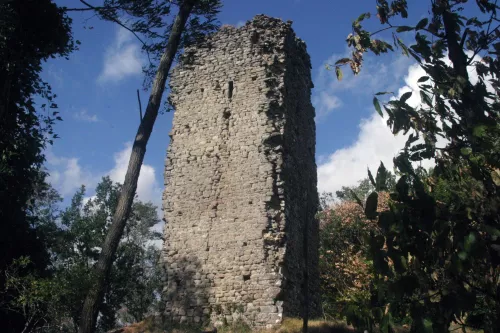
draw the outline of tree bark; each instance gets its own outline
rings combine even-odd
[[[100,305],[104,292],[107,277],[110,271],[118,245],[124,230],[135,194],[138,180],[146,149],[159,109],[168,74],[179,46],[181,35],[196,0],[184,0],[180,7],[172,28],[165,51],[161,58],[144,117],[139,125],[133,146],[124,183],[118,201],[117,208],[107,234],[97,263],[93,271],[93,284],[86,297],[82,310],[79,328],[79,333],[90,333],[94,332]]]

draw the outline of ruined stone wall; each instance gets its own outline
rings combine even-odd
[[[208,318],[214,321],[229,321],[241,317],[251,325],[260,327],[279,324],[283,316],[301,314],[304,295],[304,276],[309,271],[309,297],[313,315],[318,307],[318,276],[317,272],[318,226],[314,217],[318,204],[316,183],[314,110],[310,101],[312,84],[310,76],[310,60],[303,42],[294,35],[290,23],[260,15],[241,28],[225,27],[196,46],[186,49],[181,64],[172,71],[170,82],[171,89],[170,102],[175,110],[171,139],[167,154],[164,198],[165,240],[162,258],[166,273],[165,314],[174,321],[201,322]],[[305,241],[310,251],[304,252]]]

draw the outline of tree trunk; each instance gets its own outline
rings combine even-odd
[[[90,333],[94,332],[100,305],[105,287],[107,277],[111,268],[118,245],[128,219],[134,197],[141,168],[146,150],[146,146],[152,131],[159,109],[168,74],[179,46],[181,36],[188,18],[191,13],[195,0],[184,0],[180,7],[172,28],[165,51],[161,58],[144,117],[138,129],[133,146],[124,183],[118,201],[117,208],[107,234],[97,263],[93,271],[93,284],[86,297],[82,310],[79,328],[79,333]]]

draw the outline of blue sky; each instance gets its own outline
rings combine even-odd
[[[333,73],[324,69],[325,63],[332,63],[347,53],[345,38],[350,32],[351,23],[361,12],[374,10],[374,2],[363,0],[340,1],[326,0],[226,0],[219,17],[222,24],[240,25],[259,13],[292,21],[296,34],[306,42],[312,62],[312,75],[314,83],[313,101],[317,114],[317,160],[320,191],[335,191],[343,185],[352,185],[365,176],[367,167],[375,168],[381,160],[390,166],[393,156],[403,145],[404,137],[394,138],[380,117],[375,114],[371,101],[375,92],[388,90],[399,91],[411,88],[418,72],[409,59],[397,53],[380,57],[369,57],[361,75],[354,77],[346,70],[344,80],[337,82]],[[144,60],[139,44],[132,35],[114,24],[100,21],[88,13],[72,13],[74,37],[82,42],[80,49],[70,56],[70,60],[54,59],[45,64],[43,75],[58,95],[57,102],[64,120],[56,125],[55,130],[60,137],[46,152],[51,182],[67,200],[82,183],[89,187],[88,195],[92,195],[94,187],[101,177],[108,174],[116,181],[123,181],[130,151],[130,143],[134,137],[139,121],[136,89],[140,89],[143,106],[147,100],[149,93],[142,90],[141,66]],[[160,204],[163,185],[163,170],[173,113],[165,113],[159,116],[149,143],[139,183],[138,193],[141,199]],[[414,24],[427,10],[427,1],[409,1],[411,16],[407,24]],[[81,7],[78,0],[58,0],[58,4],[70,7]],[[95,0],[90,2],[97,5],[102,1]]]

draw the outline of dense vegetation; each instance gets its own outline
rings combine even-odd
[[[5,293],[17,295],[9,303],[1,304],[3,309],[9,313],[20,313],[27,319],[28,331],[36,327],[44,327],[46,331],[74,331],[78,326],[82,305],[89,288],[92,284],[92,267],[96,261],[113,213],[116,208],[117,197],[121,186],[112,182],[106,177],[97,186],[95,196],[86,198],[84,186],[73,196],[70,206],[60,212],[58,208],[60,198],[55,190],[49,189],[46,195],[37,199],[34,205],[41,222],[38,230],[46,236],[46,246],[51,258],[51,263],[44,275],[33,272],[26,273],[25,270],[32,260],[27,256],[18,257],[5,271],[6,283]],[[105,332],[120,323],[128,323],[142,320],[158,311],[161,273],[158,263],[160,250],[153,244],[160,239],[160,234],[150,229],[159,222],[156,206],[135,200],[126,232],[120,243],[108,281],[103,301],[99,309],[100,315],[97,328],[97,332]]]
[[[37,226],[41,219],[34,213],[33,200],[44,191],[46,174],[41,170],[44,160],[43,149],[55,137],[51,126],[59,119],[55,99],[55,95],[48,84],[41,79],[42,62],[51,57],[68,55],[75,47],[71,33],[71,20],[55,5],[50,0],[30,1],[26,0],[0,2],[0,186],[0,271],[2,272],[17,259],[23,256],[30,256],[29,270],[45,275],[50,261],[44,236],[38,232]],[[7,331],[21,331],[24,326],[24,317],[20,314],[7,312],[0,306],[0,322]],[[0,304],[17,297],[16,293],[2,293]],[[0,274],[0,290],[4,290],[6,281],[4,274]],[[35,95],[45,100],[44,105],[40,106],[35,104]]]
[[[369,13],[362,14],[353,24],[353,33],[348,36],[348,45],[354,48],[351,58],[342,59],[337,62],[336,74],[341,78],[341,66],[347,63],[356,74],[361,70],[364,53],[371,51],[377,55],[399,48],[404,54],[413,58],[427,74],[419,79],[420,93],[418,105],[409,105],[410,92],[390,99],[382,107],[377,95],[374,99],[374,106],[394,133],[410,133],[406,145],[393,162],[399,178],[391,194],[388,209],[378,212],[379,193],[387,189],[371,177],[375,190],[366,198],[365,217],[376,221],[381,233],[371,233],[368,257],[372,260],[374,273],[370,312],[374,321],[379,323],[382,331],[389,332],[395,317],[408,316],[412,321],[411,328],[413,332],[448,332],[451,324],[481,328],[487,333],[500,331],[500,287],[499,248],[500,224],[499,168],[500,134],[499,71],[498,54],[500,47],[496,1],[478,1],[474,4],[480,17],[469,15],[465,7],[469,1],[430,1],[430,17],[422,19],[414,25],[395,25],[408,16],[406,0],[387,1],[377,0],[377,18],[384,27],[380,31],[393,31],[393,44],[372,38],[375,34],[362,29],[362,22],[370,17]],[[435,168],[428,172],[414,167],[414,163],[431,158],[435,160]],[[405,32],[414,32],[415,44],[407,46],[400,35]],[[447,140],[444,148],[437,145],[438,137]],[[477,75],[477,80],[471,79],[471,67]]]

